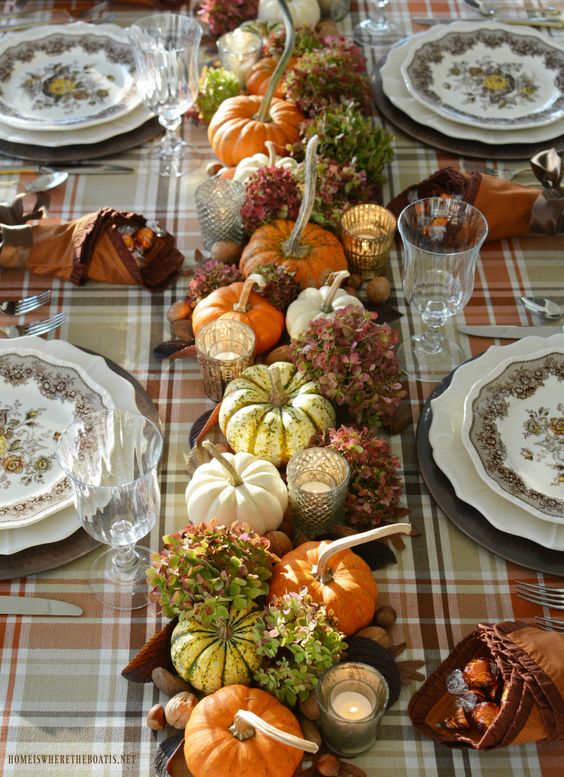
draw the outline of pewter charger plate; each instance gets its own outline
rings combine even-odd
[[[544,520],[564,523],[564,348],[553,347],[523,356],[513,357],[503,362],[473,386],[465,400],[462,441],[480,477],[495,491]]]
[[[470,24],[451,29],[449,25],[441,26],[423,36],[420,43],[412,48],[400,70],[408,90],[415,99],[438,114],[460,123],[493,130],[532,128],[552,124],[564,115],[564,50],[557,44],[534,30],[518,31],[500,24]]]

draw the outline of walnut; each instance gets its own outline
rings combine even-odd
[[[189,691],[184,691],[172,697],[167,703],[165,709],[165,714],[167,723],[177,729],[184,729],[198,701],[197,697]]]

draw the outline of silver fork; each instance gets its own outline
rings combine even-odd
[[[556,609],[564,610],[564,588],[560,588],[538,584],[527,583],[519,580],[515,585],[518,597],[529,602]]]
[[[15,338],[23,336],[40,335],[51,331],[59,327],[65,322],[66,315],[63,311],[47,319],[44,319],[20,326],[16,326],[0,327],[0,332],[4,332],[8,338]]]
[[[564,633],[564,620],[553,618],[543,617],[537,616],[535,619],[539,628],[543,630],[560,632]]]
[[[50,289],[38,294],[12,301],[12,300],[0,302],[0,313],[9,316],[18,316],[34,310],[49,302],[52,294]]]

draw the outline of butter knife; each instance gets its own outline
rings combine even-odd
[[[126,174],[134,172],[133,168],[125,166],[109,164],[71,165],[57,164],[53,164],[36,166],[24,165],[20,165],[0,166],[0,175],[9,174],[28,174],[47,173],[55,171],[63,171],[72,174],[110,175],[115,174]]]
[[[464,334],[482,337],[512,339],[519,339],[530,336],[539,336],[548,337],[552,335],[564,333],[564,327],[538,326],[521,326],[517,325],[501,326],[458,326],[458,331]]]
[[[2,595],[0,598],[0,614],[19,615],[71,616],[79,616],[83,614],[83,610],[79,607],[73,604],[67,602],[45,598],[22,596],[10,596]]]
[[[524,26],[553,29],[564,29],[564,20],[560,19],[548,19],[542,18],[520,19],[503,17],[503,18],[495,16],[495,21],[501,23],[517,26]],[[476,22],[476,19],[472,18],[447,16],[442,17],[438,16],[429,17],[419,16],[410,17],[414,23],[424,26],[434,26],[440,24],[447,24],[456,21]]]

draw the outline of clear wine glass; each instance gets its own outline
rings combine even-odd
[[[399,40],[406,36],[406,31],[396,22],[389,18],[387,11],[389,4],[389,0],[376,0],[376,12],[368,18],[363,20],[355,26],[353,33],[354,38],[359,44],[369,47],[385,49],[390,47]]]
[[[408,303],[420,314],[427,329],[422,334],[413,336],[398,348],[398,357],[403,370],[409,377],[426,382],[437,382],[447,375],[464,360],[464,353],[457,343],[446,339],[440,329],[448,319],[462,310],[470,298],[473,290],[475,270],[480,248],[487,235],[488,225],[482,213],[471,204],[450,198],[433,197],[415,201],[402,210],[398,219],[398,229],[404,246],[403,279],[403,290]]]
[[[162,13],[143,18],[130,27],[129,32],[136,64],[137,86],[140,96],[148,110],[157,115],[160,123],[166,130],[158,153],[160,174],[169,177],[178,177],[183,173],[182,162],[186,146],[178,131],[184,114],[194,103],[198,94],[198,54],[202,31],[199,25],[193,18],[171,13]]]
[[[149,532],[156,522],[160,509],[160,492],[157,477],[157,465],[162,454],[163,438],[157,426],[139,413],[114,409],[99,411],[75,420],[65,429],[59,440],[56,452],[57,462],[72,483],[76,509],[83,528],[98,541],[110,545],[111,549],[98,556],[90,567],[92,589],[97,598],[114,609],[129,610],[148,605],[148,587],[144,571],[150,566],[150,550],[135,543]]]

